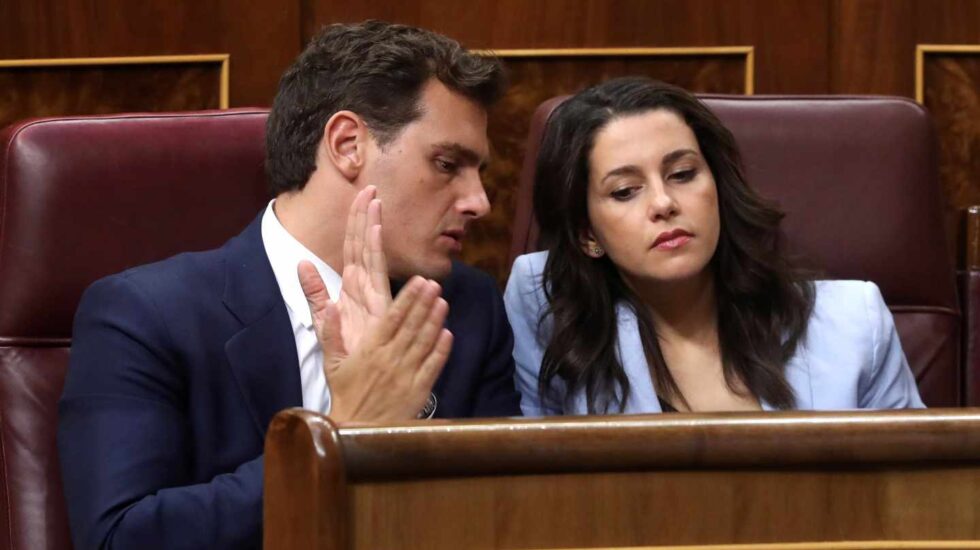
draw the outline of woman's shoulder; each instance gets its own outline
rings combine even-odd
[[[543,283],[543,274],[548,255],[547,251],[543,251],[519,256],[514,261],[505,291],[505,302],[525,302],[531,297],[535,297],[535,302],[541,303],[544,298]]]
[[[866,316],[870,314],[877,314],[877,310],[886,307],[879,289],[875,283],[869,281],[853,280],[819,280],[814,282],[815,298],[813,311],[815,316],[843,317]]]
[[[541,251],[517,256],[512,267],[511,278],[517,277],[521,278],[534,277],[539,278],[543,272],[548,256],[548,251]]]
[[[919,398],[914,379],[902,349],[892,316],[877,285],[870,281],[815,281],[815,304],[806,333],[805,359],[806,369],[797,373],[807,384],[798,383],[793,386],[803,388],[809,386],[813,408],[831,409],[852,408],[902,408],[923,406]],[[793,368],[787,374],[792,378]]]
[[[542,284],[544,267],[548,256],[548,252],[537,252],[520,256],[514,261],[504,294],[504,303],[512,323],[519,317],[526,317],[533,318],[536,322],[540,317],[540,311],[546,304],[546,299]]]
[[[839,360],[844,357],[857,358],[856,365],[862,365],[873,358],[876,341],[882,336],[881,322],[883,316],[890,315],[875,283],[853,280],[825,280],[814,282],[815,298],[813,309],[807,328],[806,338],[810,353],[829,354]]]

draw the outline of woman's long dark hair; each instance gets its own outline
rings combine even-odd
[[[660,398],[688,403],[670,374],[656,337],[656,329],[650,312],[624,282],[607,256],[597,260],[582,252],[582,237],[590,227],[586,199],[589,180],[589,160],[597,133],[614,119],[657,109],[666,109],[679,115],[692,130],[713,175],[717,189],[721,230],[718,244],[711,263],[716,289],[719,345],[726,384],[737,393],[740,386],[776,408],[789,409],[795,406],[795,397],[783,371],[804,335],[815,297],[812,283],[781,254],[779,224],[784,214],[755,194],[745,181],[734,137],[708,108],[687,91],[668,84],[644,78],[618,78],[590,88],[562,103],[549,118],[538,157],[534,188],[534,211],[541,230],[541,245],[549,251],[542,282],[549,304],[538,326],[549,318],[550,331],[538,385],[542,399],[554,400],[553,383],[556,377],[564,381],[569,399],[577,389],[585,388],[589,413],[624,410],[630,392],[629,381],[617,356],[617,304],[623,303],[635,311],[645,354]]]

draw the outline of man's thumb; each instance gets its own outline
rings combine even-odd
[[[325,286],[315,266],[311,262],[303,260],[298,264],[298,277],[310,310],[312,320],[317,337],[323,349],[326,360],[346,355],[341,334],[341,326],[338,308],[330,299]]]

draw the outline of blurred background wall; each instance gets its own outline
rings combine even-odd
[[[936,118],[951,240],[957,239],[957,210],[980,201],[980,0],[380,0],[364,1],[314,0],[2,0],[0,10],[0,124],[31,116],[270,105],[280,74],[321,25],[375,18],[421,26],[449,35],[471,48],[503,50],[512,74],[512,91],[490,116],[494,161],[486,182],[495,211],[475,228],[465,258],[504,279],[516,181],[530,112],[542,99],[614,76],[639,73],[669,81],[699,92],[775,94],[888,94],[921,99]],[[45,59],[88,58],[137,58],[69,65]],[[184,56],[227,53],[229,61]],[[227,70],[227,102],[222,101],[222,70]],[[944,45],[937,49],[918,51],[922,63],[917,69],[918,45]]]

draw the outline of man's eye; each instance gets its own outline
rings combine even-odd
[[[683,170],[676,172],[672,173],[668,178],[675,181],[686,182],[691,181],[695,177],[697,173],[697,169],[692,168],[692,169]]]
[[[456,170],[456,164],[450,161],[442,159],[437,159],[433,162],[435,162],[436,167],[440,172],[449,173],[454,173]]]

